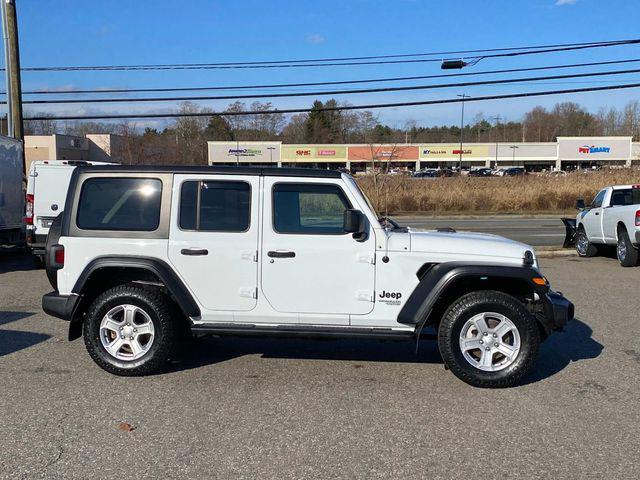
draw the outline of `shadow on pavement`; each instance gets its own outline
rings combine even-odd
[[[8,323],[30,317],[35,314],[32,312],[7,311],[0,311],[0,325],[4,325]]]
[[[323,340],[275,338],[205,337],[194,341],[180,360],[173,363],[169,370],[174,371],[186,370],[217,363],[248,355],[258,354],[265,358],[326,360],[376,362],[442,364],[436,340],[421,340],[417,355],[415,351],[415,341],[393,341],[357,339]],[[569,323],[564,332],[556,332],[543,343],[533,371],[521,384],[530,384],[552,376],[564,369],[570,363],[598,357],[603,350],[603,346],[591,337],[592,329],[586,324],[576,319]]]
[[[555,375],[573,362],[597,358],[604,349],[603,345],[592,338],[593,329],[577,318],[568,323],[564,331],[553,333],[541,346],[537,361],[531,374],[525,379],[524,384],[533,383]]]
[[[338,339],[326,340],[279,338],[254,338],[226,337],[218,338],[204,337],[194,341],[181,361],[174,363],[170,369],[172,371],[184,370],[225,361],[247,355],[258,354],[265,358],[324,360],[377,362],[436,363],[443,364],[435,341],[421,340],[418,354],[415,353],[415,341],[392,341],[368,339]]]
[[[35,270],[37,269],[34,257],[30,254],[26,254],[22,251],[14,249],[8,249],[0,248],[0,274],[10,272]]]
[[[47,340],[50,336],[45,334],[30,332],[11,330],[6,330],[0,329],[0,357],[7,355],[32,346]],[[32,316],[35,313],[29,312],[0,311],[0,325],[4,325],[16,321]]]

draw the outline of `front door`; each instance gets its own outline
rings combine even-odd
[[[582,222],[588,237],[591,242],[602,243],[603,241],[602,221],[603,215],[603,202],[606,194],[606,190],[603,190],[597,194],[592,203],[589,209],[585,211]]]
[[[264,203],[261,287],[266,299],[276,311],[290,313],[299,313],[301,323],[311,322],[312,316],[305,318],[303,314],[345,315],[342,320],[323,320],[320,315],[312,323],[348,323],[348,315],[362,315],[370,312],[373,308],[375,269],[375,239],[372,232],[367,239],[359,241],[343,231],[343,216],[346,209],[359,208],[356,204],[357,200],[344,190],[339,182],[319,179],[291,179],[266,177],[264,181]]]
[[[175,175],[172,199],[172,220],[168,250],[169,261],[205,310],[246,311],[253,309],[257,302],[257,258],[259,223],[259,176],[241,178],[222,175]]]

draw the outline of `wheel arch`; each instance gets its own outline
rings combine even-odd
[[[450,305],[458,298],[473,291],[486,290],[494,290],[509,294],[517,298],[533,297],[535,293],[544,294],[549,290],[549,286],[537,286],[532,282],[532,278],[541,276],[536,270],[526,267],[496,265],[476,263],[472,264],[465,264],[457,262],[448,262],[433,266],[422,276],[420,281],[402,308],[398,316],[398,322],[404,324],[415,325],[419,328],[436,324]],[[419,272],[425,270],[421,268]]]
[[[82,324],[86,311],[91,303],[101,292],[119,285],[134,283],[153,289],[159,289],[163,291],[185,317],[199,317],[201,313],[198,305],[184,283],[167,263],[159,259],[144,257],[107,256],[96,258],[89,263],[78,278],[71,292],[80,297],[70,320],[69,335],[69,340],[80,338],[82,331]]]

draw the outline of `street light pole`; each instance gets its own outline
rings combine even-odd
[[[466,98],[470,98],[470,96],[463,94],[456,95],[462,98],[461,107],[461,124],[460,139],[459,162],[459,166],[458,170],[461,175],[462,169],[463,141],[464,119],[464,110],[465,102],[464,102]]]
[[[515,159],[516,149],[520,148],[516,145],[513,145],[509,147],[511,148],[513,153],[512,166],[515,166]]]
[[[498,141],[497,128],[499,124],[500,119],[500,115],[491,118],[496,122],[495,127],[495,163],[494,168],[497,169],[498,167]]]

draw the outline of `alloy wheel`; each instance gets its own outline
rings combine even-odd
[[[483,371],[495,372],[509,367],[517,358],[521,345],[521,338],[518,330],[514,323],[504,315],[493,312],[484,312],[474,316],[465,323],[460,333],[459,346],[466,361],[474,367]]]
[[[153,322],[148,314],[140,307],[128,304],[124,304],[115,307],[108,311],[101,321],[99,333],[102,345],[111,356],[119,360],[131,361],[139,359],[147,353],[153,344],[155,334]]]

